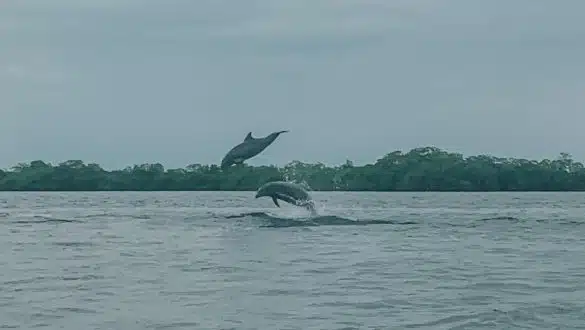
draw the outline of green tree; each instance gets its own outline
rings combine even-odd
[[[10,169],[0,170],[0,191],[94,191],[163,190],[204,191],[223,190],[244,191],[255,190],[267,181],[288,180],[307,185],[312,190],[337,191],[585,191],[585,168],[582,163],[573,160],[570,154],[563,152],[555,159],[534,160],[511,158],[501,158],[488,155],[477,155],[465,157],[461,154],[449,152],[436,147],[428,146],[413,149],[407,152],[397,151],[390,152],[372,163],[359,166],[348,160],[339,166],[327,166],[321,163],[310,164],[294,160],[283,167],[236,165],[223,172],[217,164],[206,165],[195,163],[182,168],[166,169],[161,163],[133,165],[119,170],[107,171],[94,163],[86,164],[80,160],[69,160],[55,165],[39,160],[17,164]]]

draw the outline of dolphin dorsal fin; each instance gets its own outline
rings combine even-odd
[[[245,141],[253,140],[254,138],[252,136],[252,132],[249,132],[246,136],[244,140]]]

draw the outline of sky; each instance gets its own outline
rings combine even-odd
[[[584,0],[513,0],[298,0],[292,1],[240,0],[1,0],[0,11],[0,168],[39,159],[54,163],[76,158],[112,169],[135,164],[159,162],[171,169],[193,163],[218,164],[228,150],[242,141],[250,130],[256,138],[280,130],[288,130],[261,154],[247,161],[252,165],[282,165],[294,160],[339,164],[350,158],[357,164],[370,163],[392,151],[431,146],[467,155],[488,154],[505,157],[554,158],[566,151],[579,161],[585,161],[585,39]]]

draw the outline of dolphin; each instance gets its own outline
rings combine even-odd
[[[313,200],[309,193],[300,185],[295,183],[283,181],[272,181],[261,186],[256,193],[255,198],[264,197],[271,197],[275,205],[279,207],[278,199],[282,200],[293,205],[300,206],[306,208],[314,215],[316,215],[315,205]]]
[[[259,154],[271,144],[272,144],[279,135],[290,131],[284,130],[282,131],[274,132],[267,136],[262,138],[254,138],[251,131],[245,137],[244,141],[232,148],[223,158],[221,164],[221,168],[225,169],[234,164],[242,164],[246,160],[251,158]]]

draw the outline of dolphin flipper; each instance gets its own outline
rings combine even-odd
[[[311,214],[313,216],[314,216],[318,215],[314,202],[311,200],[296,200],[293,198],[287,195],[281,194],[277,194],[278,198],[291,204],[297,206],[303,207],[308,210]]]
[[[274,203],[277,207],[281,207],[280,206],[279,204],[276,196],[272,196],[272,199]]]
[[[284,201],[293,205],[298,205],[298,202],[293,198],[287,195],[281,194],[277,194],[274,196],[276,196],[280,199]]]

